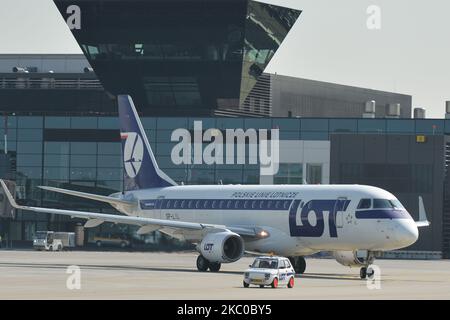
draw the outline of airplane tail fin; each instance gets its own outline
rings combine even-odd
[[[159,168],[149,143],[145,132],[133,102],[132,98],[128,95],[118,95],[119,116],[124,166],[124,191],[153,188],[158,188],[176,185],[174,181],[163,172]]]

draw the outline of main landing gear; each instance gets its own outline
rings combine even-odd
[[[197,266],[198,271],[202,272],[206,272],[208,269],[212,272],[217,272],[219,271],[221,267],[221,263],[213,262],[208,261],[208,260],[201,255],[199,256],[198,256],[196,264]]]
[[[289,257],[289,259],[297,275],[298,274],[302,274],[305,272],[306,268],[306,262],[304,257]]]

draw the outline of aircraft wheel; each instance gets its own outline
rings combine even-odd
[[[362,279],[366,279],[367,277],[367,269],[366,267],[362,267],[360,270],[360,278]]]
[[[370,279],[374,276],[375,272],[373,268],[369,267],[367,268],[366,277]]]
[[[249,286],[249,284],[244,281],[243,280],[243,284],[244,288],[248,288]]]
[[[196,264],[197,266],[198,271],[204,272],[207,271],[210,265],[209,261],[201,255],[199,256],[198,256]]]
[[[304,257],[290,257],[289,259],[295,270],[296,274],[301,274],[305,273],[306,267],[306,261]]]
[[[220,270],[221,266],[221,264],[219,263],[209,263],[209,268],[211,272],[218,272]]]

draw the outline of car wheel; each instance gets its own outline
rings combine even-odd
[[[49,251],[53,251],[53,246],[50,246],[49,249]]]
[[[278,286],[278,278],[274,278],[271,285],[272,288],[277,288]]]
[[[57,251],[62,251],[62,247],[63,246],[59,245],[58,244]]]
[[[122,241],[120,244],[121,249],[122,248],[126,248],[127,246],[126,242]]]
[[[294,277],[291,277],[289,281],[287,286],[289,287],[287,288],[293,288],[295,283]]]
[[[261,288],[262,288],[266,287],[263,285],[258,286]]]
[[[97,247],[101,247],[102,246],[102,242],[101,241],[97,241],[96,243]]]
[[[244,281],[243,280],[243,284],[244,288],[248,288],[249,286],[249,284]]]

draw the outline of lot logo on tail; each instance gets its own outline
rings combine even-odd
[[[121,135],[122,139],[126,139],[125,143],[124,152],[124,164],[125,170],[127,174],[130,178],[135,178],[138,174],[141,168],[143,159],[144,149],[143,141],[141,137],[135,132],[131,132],[129,133],[124,133]]]

